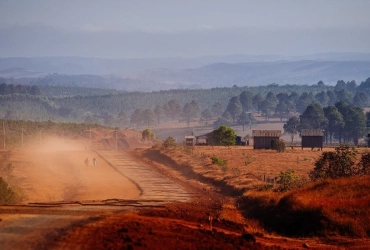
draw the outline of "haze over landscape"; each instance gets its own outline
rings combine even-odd
[[[238,85],[243,86],[267,85],[272,83],[283,84],[313,84],[321,80],[332,86],[338,80],[362,82],[369,74],[370,48],[370,21],[367,15],[370,3],[364,0],[348,1],[190,1],[183,2],[159,1],[106,1],[102,2],[78,1],[46,1],[39,0],[31,2],[15,1],[0,1],[0,77],[29,78],[43,77],[53,73],[73,75],[97,75],[105,77],[99,80],[101,88],[112,88],[135,91],[184,88],[207,88]]]
[[[0,249],[243,249],[368,249],[370,237],[370,44],[370,0],[187,0],[182,1],[164,0],[123,1],[109,0],[0,0]]]

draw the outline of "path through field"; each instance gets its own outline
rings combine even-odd
[[[59,143],[53,143],[46,145],[42,148],[34,148],[30,150],[16,152],[11,155],[14,166],[14,180],[25,192],[28,197],[24,204],[16,206],[0,206],[0,243],[1,249],[46,248],[56,235],[68,230],[72,225],[80,224],[93,219],[104,214],[130,209],[134,207],[159,206],[169,202],[186,201],[191,198],[192,194],[188,193],[179,185],[150,170],[147,166],[136,162],[123,152],[113,151],[101,151],[85,150],[85,146]],[[97,158],[97,165],[93,165],[92,158]],[[83,161],[88,157],[89,161],[88,166]]]

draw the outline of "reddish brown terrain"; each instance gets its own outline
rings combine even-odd
[[[289,237],[265,228],[258,218],[250,217],[243,211],[240,197],[258,189],[265,184],[261,181],[263,176],[274,177],[281,171],[291,168],[296,169],[299,175],[306,176],[321,153],[307,150],[291,149],[281,154],[271,151],[255,151],[248,147],[196,147],[192,150],[181,148],[159,150],[161,146],[153,146],[153,142],[142,141],[140,133],[128,130],[122,131],[117,141],[105,131],[96,131],[92,132],[92,141],[88,138],[76,138],[72,140],[51,139],[44,142],[43,146],[35,145],[29,148],[2,153],[2,165],[11,162],[15,170],[6,178],[9,182],[22,188],[26,196],[22,204],[0,207],[0,249],[194,249],[367,249],[369,242],[367,238],[336,234],[329,236]],[[224,171],[210,162],[210,156],[218,156],[228,161],[228,170]],[[93,166],[92,160],[95,156],[98,165]],[[87,167],[84,162],[86,158],[90,160]],[[115,150],[116,142],[119,150]]]

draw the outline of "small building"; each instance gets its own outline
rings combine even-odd
[[[252,130],[253,144],[253,148],[256,149],[269,149],[273,148],[275,141],[277,141],[280,139],[282,132],[281,134],[281,130]]]
[[[185,136],[185,145],[188,146],[194,146],[195,144],[195,136]]]
[[[246,145],[246,141],[244,140],[243,139],[241,136],[236,136],[236,145],[237,145],[245,146]]]
[[[208,134],[200,135],[195,137],[196,139],[195,145],[208,145],[208,138],[211,133],[206,133]]]
[[[316,148],[320,148],[322,151],[323,145],[324,131],[321,129],[302,129],[300,134],[302,139],[302,149],[305,148],[312,148],[310,149]]]

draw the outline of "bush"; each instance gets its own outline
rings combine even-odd
[[[226,160],[223,160],[219,157],[213,156],[212,158],[211,156],[212,164],[215,164],[219,166],[224,166],[228,163],[227,162]]]
[[[340,147],[335,148],[335,152],[324,152],[319,160],[315,164],[315,168],[309,173],[310,179],[315,180],[329,178],[333,178],[350,177],[359,173],[358,168],[354,167],[357,151],[354,147],[350,147],[342,145],[338,146]]]
[[[164,142],[164,147],[168,148],[171,147],[176,147],[177,145],[177,144],[174,138],[172,137],[168,137]]]
[[[274,140],[274,142],[272,146],[272,149],[276,150],[278,152],[284,152],[286,147],[285,144],[285,142],[284,141],[280,139],[281,140]]]
[[[12,204],[17,203],[22,201],[24,197],[24,195],[22,190],[18,188],[10,187],[6,181],[5,182],[1,176],[0,179],[0,203],[1,205],[8,204]]]
[[[148,128],[149,129],[145,129],[142,133],[142,138],[144,139],[151,140],[155,138],[155,134]]]

